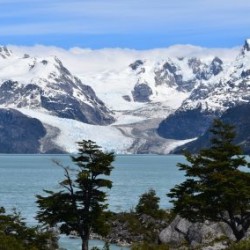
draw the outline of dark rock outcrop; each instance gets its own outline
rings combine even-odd
[[[211,123],[214,117],[214,114],[207,112],[202,112],[201,109],[193,109],[195,110],[178,111],[171,115],[161,122],[157,130],[158,134],[164,138],[181,140],[185,139],[189,139],[201,136],[207,129]]]
[[[12,51],[11,51],[5,46],[0,46],[0,56],[4,59],[11,56],[12,55]]]
[[[244,78],[249,77],[250,75],[250,69],[246,69],[248,70],[243,70],[241,74],[241,77]]]
[[[135,102],[149,102],[150,100],[150,98],[149,98],[152,94],[153,93],[151,88],[145,83],[139,83],[141,84],[136,84],[133,91],[132,92],[133,98]]]
[[[141,60],[136,60],[135,62],[129,65],[129,67],[133,70],[137,70],[139,67],[143,65],[143,61]]]
[[[247,41],[246,39],[244,46],[243,47],[243,51],[250,51],[250,43],[249,38]]]
[[[212,62],[210,66],[210,70],[212,71],[213,75],[215,75],[215,76],[219,74],[223,69],[222,64],[223,66],[223,62],[220,58],[216,57],[215,57]]]
[[[12,109],[0,109],[0,153],[39,153],[40,148],[40,144],[39,140],[45,136],[46,132],[45,128],[39,120],[32,118],[28,117],[17,111]]]
[[[197,86],[202,82],[206,82],[212,77],[220,74],[223,70],[223,62],[220,58],[216,57],[208,64],[201,61],[200,59],[194,57],[187,60],[187,66],[191,69],[193,73],[193,77],[189,79],[185,78],[185,74],[183,74],[183,68],[170,59],[164,63],[161,67],[155,70],[155,82],[156,86],[159,85],[167,85],[168,87],[175,88],[179,91],[184,92],[191,92]]]
[[[83,102],[80,102],[76,99],[70,96],[65,96],[59,95],[57,96],[51,97],[45,96],[41,96],[41,103],[42,107],[43,107],[59,117],[77,120],[84,122],[84,123],[97,124],[103,125],[112,123],[115,120],[110,116],[105,116],[95,105],[94,107],[87,104]]]
[[[131,102],[131,99],[129,95],[125,95],[121,97],[123,98],[123,99],[129,102]]]
[[[202,63],[199,59],[195,58],[191,58],[188,60],[188,64],[189,66],[192,70],[198,80],[209,80],[212,76],[216,76],[217,75],[223,71],[223,66],[222,68],[223,62],[220,58],[216,57],[215,57],[210,64],[206,64]]]
[[[246,155],[250,153],[250,118],[249,120],[250,114],[250,103],[246,103],[246,104],[241,105],[228,109],[220,118],[223,122],[228,123],[234,126],[235,126],[236,137],[234,143],[240,145]],[[186,150],[192,153],[196,153],[200,151],[200,149],[204,148],[208,148],[211,144],[210,145],[211,134],[209,130],[209,128],[207,128],[206,132],[196,140],[192,142],[186,144],[174,150],[172,153],[180,153],[184,150]]]

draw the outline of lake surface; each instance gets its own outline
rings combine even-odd
[[[114,169],[110,177],[113,182],[113,186],[109,193],[109,205],[110,210],[118,212],[123,211],[127,211],[136,206],[140,195],[152,188],[156,190],[157,195],[161,198],[160,204],[162,208],[168,208],[171,206],[166,195],[170,189],[184,180],[184,173],[178,170],[176,166],[178,162],[185,162],[184,156],[170,155],[166,156],[152,155],[117,155],[114,164]],[[29,224],[36,224],[34,217],[37,211],[35,194],[43,194],[43,189],[56,190],[60,188],[58,182],[63,179],[63,170],[54,163],[53,160],[58,160],[66,166],[73,166],[69,155],[0,155],[0,206],[4,206],[9,211],[14,207],[18,209]],[[81,248],[78,240],[61,237],[61,245],[68,250],[76,250]],[[103,242],[95,241],[91,241],[91,245],[101,246]],[[119,247],[112,246],[112,250],[122,249]]]

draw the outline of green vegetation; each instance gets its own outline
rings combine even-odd
[[[212,144],[210,148],[201,150],[199,154],[193,155],[186,153],[187,161],[191,164],[179,164],[180,170],[185,171],[187,179],[182,183],[174,187],[168,195],[171,199],[174,206],[173,211],[178,214],[187,219],[194,222],[202,222],[206,220],[226,222],[229,225],[238,241],[244,237],[250,225],[250,173],[244,172],[239,169],[240,166],[249,166],[239,146],[234,145],[233,141],[235,137],[235,133],[232,126],[223,123],[219,120],[215,120],[211,131],[213,135],[211,142]]]
[[[165,245],[161,245],[145,243],[140,243],[142,244],[136,244],[132,245],[132,246],[131,250],[168,250],[170,249],[169,246]]]
[[[138,203],[135,209],[135,210],[137,214],[145,214],[150,216],[156,219],[160,219],[164,217],[165,213],[166,214],[164,210],[160,209],[159,204],[160,198],[156,196],[156,194],[155,190],[151,189],[149,191],[141,195]]]
[[[65,179],[60,184],[62,189],[58,192],[56,192],[45,190],[46,196],[37,195],[37,202],[40,209],[37,216],[38,220],[46,225],[53,226],[58,224],[61,232],[68,235],[73,231],[78,233],[82,241],[82,250],[88,250],[88,243],[91,230],[101,235],[105,235],[108,229],[106,221],[106,216],[105,211],[108,205],[106,204],[107,195],[104,189],[112,187],[112,182],[109,180],[102,177],[105,176],[109,176],[113,168],[111,164],[114,160],[114,153],[104,153],[94,142],[82,140],[84,141],[78,143],[79,147],[77,157],[72,157],[72,161],[77,165],[78,169],[73,177],[73,172],[68,168],[63,166]]]
[[[160,231],[164,229],[168,224],[173,215],[169,211],[165,211],[159,208],[159,204],[160,198],[156,196],[155,190],[149,190],[149,191],[141,195],[135,210],[131,210],[130,212],[117,213],[113,213],[109,219],[109,221],[111,228],[111,238],[117,237],[122,242],[125,238],[128,243],[138,242],[153,243],[158,243],[158,238]]]
[[[144,241],[148,243],[157,243],[158,239],[159,233],[162,230],[167,226],[168,222],[163,219],[161,220],[156,220],[149,216],[145,215],[140,215],[132,211],[131,212],[115,214],[110,218],[110,222],[111,226],[114,222],[118,221],[121,226],[122,230],[120,230],[126,233],[123,235],[120,235],[117,231],[117,237],[121,236],[121,240],[123,240],[123,238],[129,239],[128,243],[138,242],[142,242]],[[167,219],[168,215],[166,215]]]
[[[245,239],[247,240],[241,240],[240,242],[234,243],[229,247],[225,250],[249,250],[250,248],[250,239]]]
[[[58,248],[57,241],[58,240],[56,234],[51,231],[47,230],[43,230],[38,227],[28,227],[23,221],[20,215],[14,211],[14,214],[6,214],[5,209],[1,207],[0,210],[0,250],[53,250]]]

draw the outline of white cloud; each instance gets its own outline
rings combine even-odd
[[[102,49],[96,50],[80,48],[77,47],[66,50],[58,47],[37,45],[32,47],[8,45],[8,47],[21,57],[25,53],[29,53],[30,55],[44,57],[53,55],[61,59],[67,68],[68,67],[71,71],[71,72],[77,75],[83,75],[84,73],[97,72],[112,70],[118,71],[125,68],[131,63],[138,59],[161,60],[171,57],[203,57],[212,58],[217,55],[227,61],[229,61],[235,58],[239,52],[240,48],[239,47],[228,49],[219,49],[215,48],[213,49],[205,48],[189,45],[177,45],[166,48],[160,49],[145,50],[143,51],[128,49],[122,49],[118,48],[114,49]]]

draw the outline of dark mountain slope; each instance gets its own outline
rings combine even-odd
[[[196,109],[184,111],[178,111],[171,115],[166,119],[161,122],[157,130],[158,134],[164,138],[181,140],[185,139],[189,139],[197,137],[203,134],[209,126],[214,117],[215,117],[214,114],[207,112],[201,112],[201,109]]]
[[[246,103],[248,104],[243,104],[229,109],[222,115],[220,119],[224,122],[231,124],[235,126],[236,134],[235,143],[241,146],[245,154],[250,154],[250,103]],[[210,141],[211,135],[208,129],[205,133],[196,140],[185,145],[177,148],[178,149],[175,149],[173,153],[180,153],[184,150],[186,150],[193,153],[197,153],[201,148],[205,148],[210,146]]]
[[[0,153],[39,153],[40,145],[39,139],[45,136],[46,132],[45,128],[39,120],[32,118],[30,118],[15,110],[11,109],[0,109]]]

